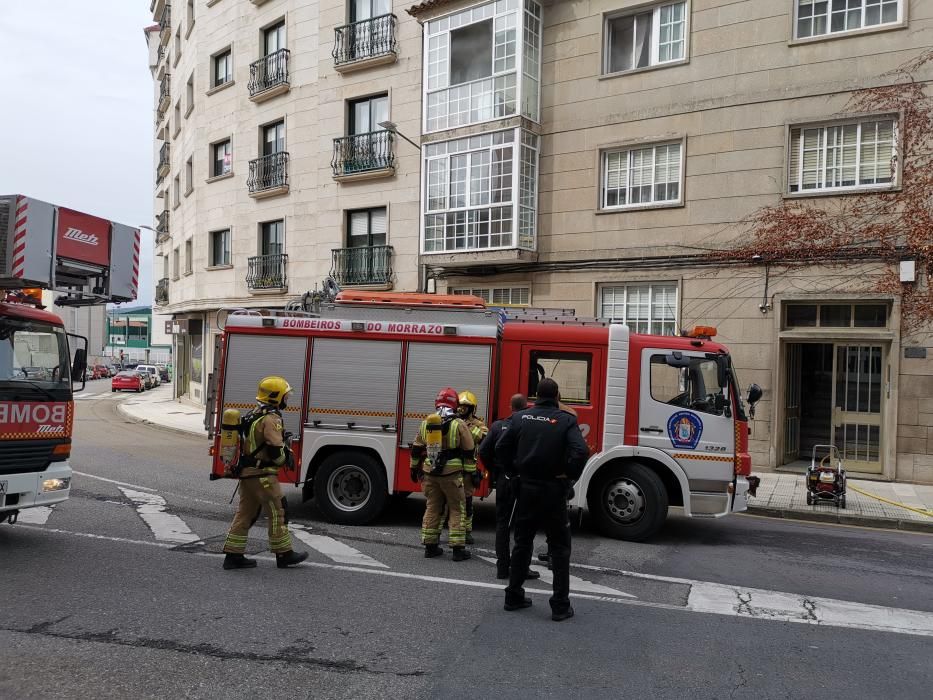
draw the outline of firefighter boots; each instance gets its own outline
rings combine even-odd
[[[435,544],[426,544],[424,554],[425,558],[432,558],[440,556],[445,552],[438,544],[434,543]]]
[[[463,561],[467,560],[471,558],[471,553],[463,547],[453,547],[452,561]]]
[[[246,558],[243,554],[227,553],[223,563],[223,569],[228,570],[247,568],[253,568],[257,566],[257,562],[255,560]]]
[[[472,532],[467,532],[465,536],[465,540],[466,544],[474,544],[474,539],[471,533]]]
[[[308,558],[308,552],[297,553],[291,550],[290,551],[276,554],[276,564],[278,568],[286,568],[298,564]]]

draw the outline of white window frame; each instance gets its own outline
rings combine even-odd
[[[603,20],[603,47],[602,74],[608,76],[625,74],[681,64],[689,60],[691,20],[691,0],[679,0],[672,2],[668,0],[656,4],[643,6],[633,9],[627,9],[621,12],[607,13]],[[614,71],[610,69],[611,40],[612,36],[610,22],[628,17],[633,18],[644,13],[652,12],[650,47],[649,65]],[[683,6],[683,20],[684,26],[683,39],[683,53],[682,57],[660,60],[660,14],[662,8],[679,4]]]
[[[647,287],[649,295],[648,304],[648,333],[664,335],[662,333],[655,333],[652,327],[653,323],[670,323],[670,319],[657,319],[653,318],[654,300],[654,289],[660,287],[672,287],[674,291],[673,312],[673,334],[677,333],[679,328],[680,286],[677,281],[665,280],[667,281],[651,281],[609,282],[599,285],[596,316],[628,325],[641,319],[632,319],[628,318],[629,308],[629,290],[636,287],[643,288]],[[617,306],[621,304],[625,318],[620,318],[603,313],[606,304],[605,295],[608,290],[620,290],[624,292],[623,300],[619,302],[613,301],[613,305]]]
[[[793,36],[795,41],[804,41],[819,40],[856,33],[877,31],[899,26],[904,24],[906,19],[906,7],[905,0],[897,0],[897,16],[894,21],[886,22],[879,22],[878,24],[866,25],[865,20],[869,4],[879,6],[879,11],[883,2],[887,4],[888,0],[860,0],[861,4],[860,26],[852,29],[832,30],[832,0],[825,0],[827,7],[826,16],[826,31],[822,33],[803,36],[799,35],[799,24],[800,18],[799,13],[801,2],[809,0],[793,0]]]
[[[865,115],[857,119],[835,120],[788,125],[786,142],[788,155],[785,166],[785,195],[790,197],[832,194],[843,192],[876,191],[885,191],[895,189],[899,186],[900,152],[899,132],[900,120],[897,114]],[[885,121],[893,121],[892,137],[894,166],[891,175],[891,182],[863,184],[858,183],[861,168],[862,130],[864,124]],[[855,165],[856,183],[851,185],[825,187],[827,171],[834,168],[830,166],[828,156],[829,147],[827,135],[829,128],[857,125],[858,129],[855,146],[856,158]],[[803,189],[804,170],[803,166],[805,137],[803,132],[819,128],[822,132],[820,149],[821,175],[820,181],[825,184],[820,187]],[[792,148],[794,130],[801,130],[801,136],[795,153]],[[797,161],[797,183],[792,182],[791,177],[793,159]],[[798,189],[793,190],[794,183]]]
[[[472,285],[462,287],[452,288],[450,293],[456,295],[472,295],[482,297],[487,305],[502,307],[526,307],[531,306],[532,301],[530,285],[518,284],[498,286]],[[504,304],[494,303],[495,293],[504,291],[508,292],[510,299],[514,298],[515,294],[524,292],[527,296],[527,302],[524,303],[511,301]]]
[[[686,142],[684,138],[679,140],[632,144],[602,149],[600,153],[600,176],[599,209],[603,211],[619,211],[682,206],[684,199],[684,170],[686,151]],[[627,183],[626,192],[630,192],[631,186],[629,174],[631,167],[631,152],[644,150],[652,148],[651,178],[651,201],[631,203],[629,194],[626,198],[626,204],[608,205],[609,156],[618,153],[627,153],[626,178]],[[678,195],[677,199],[654,200],[656,184],[654,180],[657,164],[657,148],[675,145],[679,147],[680,154],[678,168]]]

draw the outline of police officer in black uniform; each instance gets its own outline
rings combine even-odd
[[[522,586],[530,563],[535,532],[541,526],[546,532],[553,571],[553,592],[550,602],[553,621],[563,621],[574,615],[569,599],[569,566],[571,539],[567,502],[572,484],[580,475],[589,453],[575,417],[559,407],[559,388],[554,380],[545,377],[537,386],[537,401],[535,407],[512,414],[509,427],[496,444],[496,458],[510,478],[519,480],[515,543],[511,558],[509,584],[506,590],[504,609],[508,611],[523,609],[532,605]]]

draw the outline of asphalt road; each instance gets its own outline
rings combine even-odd
[[[933,677],[933,537],[740,516],[718,521],[689,520],[674,515],[656,541],[638,545],[602,539],[584,521],[574,534],[572,598],[577,617],[559,624],[548,618],[547,585],[528,586],[536,605],[522,612],[504,613],[502,587],[490,562],[494,508],[489,501],[477,505],[475,558],[469,563],[424,559],[417,541],[423,502],[416,496],[396,504],[373,526],[349,529],[324,523],[313,503],[298,504],[296,489],[287,489],[296,525],[296,547],[311,551],[307,565],[283,572],[264,551],[264,533],[257,527],[250,545],[261,561],[256,570],[227,572],[220,569],[222,540],[232,513],[230,482],[208,482],[207,441],[129,422],[119,415],[107,382],[91,382],[77,405],[72,464],[77,472],[72,498],[49,513],[33,514],[16,526],[0,525],[0,698],[242,698],[258,696],[296,698],[622,698],[930,697]]]

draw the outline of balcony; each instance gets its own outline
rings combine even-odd
[[[286,272],[288,254],[272,254],[249,257],[248,262],[248,268],[246,280],[248,288],[251,292],[274,291],[283,291],[287,289],[287,279]]]
[[[373,18],[362,20],[340,27],[335,28],[335,44],[332,53],[335,64],[335,69],[339,72],[348,72],[382,64],[392,63],[397,60],[397,18],[392,13]]]
[[[393,249],[390,245],[333,249],[331,275],[340,286],[376,286],[387,289],[391,288],[393,272],[391,264]]]
[[[170,105],[171,100],[170,87],[170,74],[166,73],[160,82],[158,107],[158,111],[163,115]]]
[[[156,233],[156,243],[162,243],[170,237],[169,222],[169,210],[165,209],[157,216]]]
[[[249,172],[247,180],[248,191],[250,196],[256,198],[264,198],[284,194],[289,191],[288,176],[288,164],[289,156],[288,152],[278,152],[249,161]]]
[[[394,134],[389,131],[377,131],[334,139],[334,151],[332,165],[335,181],[342,182],[390,176],[395,173]]]
[[[162,278],[157,283],[155,291],[155,301],[157,305],[164,305],[169,303],[169,278]]]
[[[251,101],[259,103],[286,92],[290,89],[290,83],[288,66],[290,54],[289,49],[280,49],[250,64],[250,79],[248,83],[248,88]]]
[[[166,3],[159,18],[158,23],[160,30],[160,41],[163,45],[167,44],[171,34],[171,4]]]
[[[157,169],[157,175],[163,177],[167,175],[170,169],[170,144],[167,142],[161,146],[159,153],[159,159]]]

